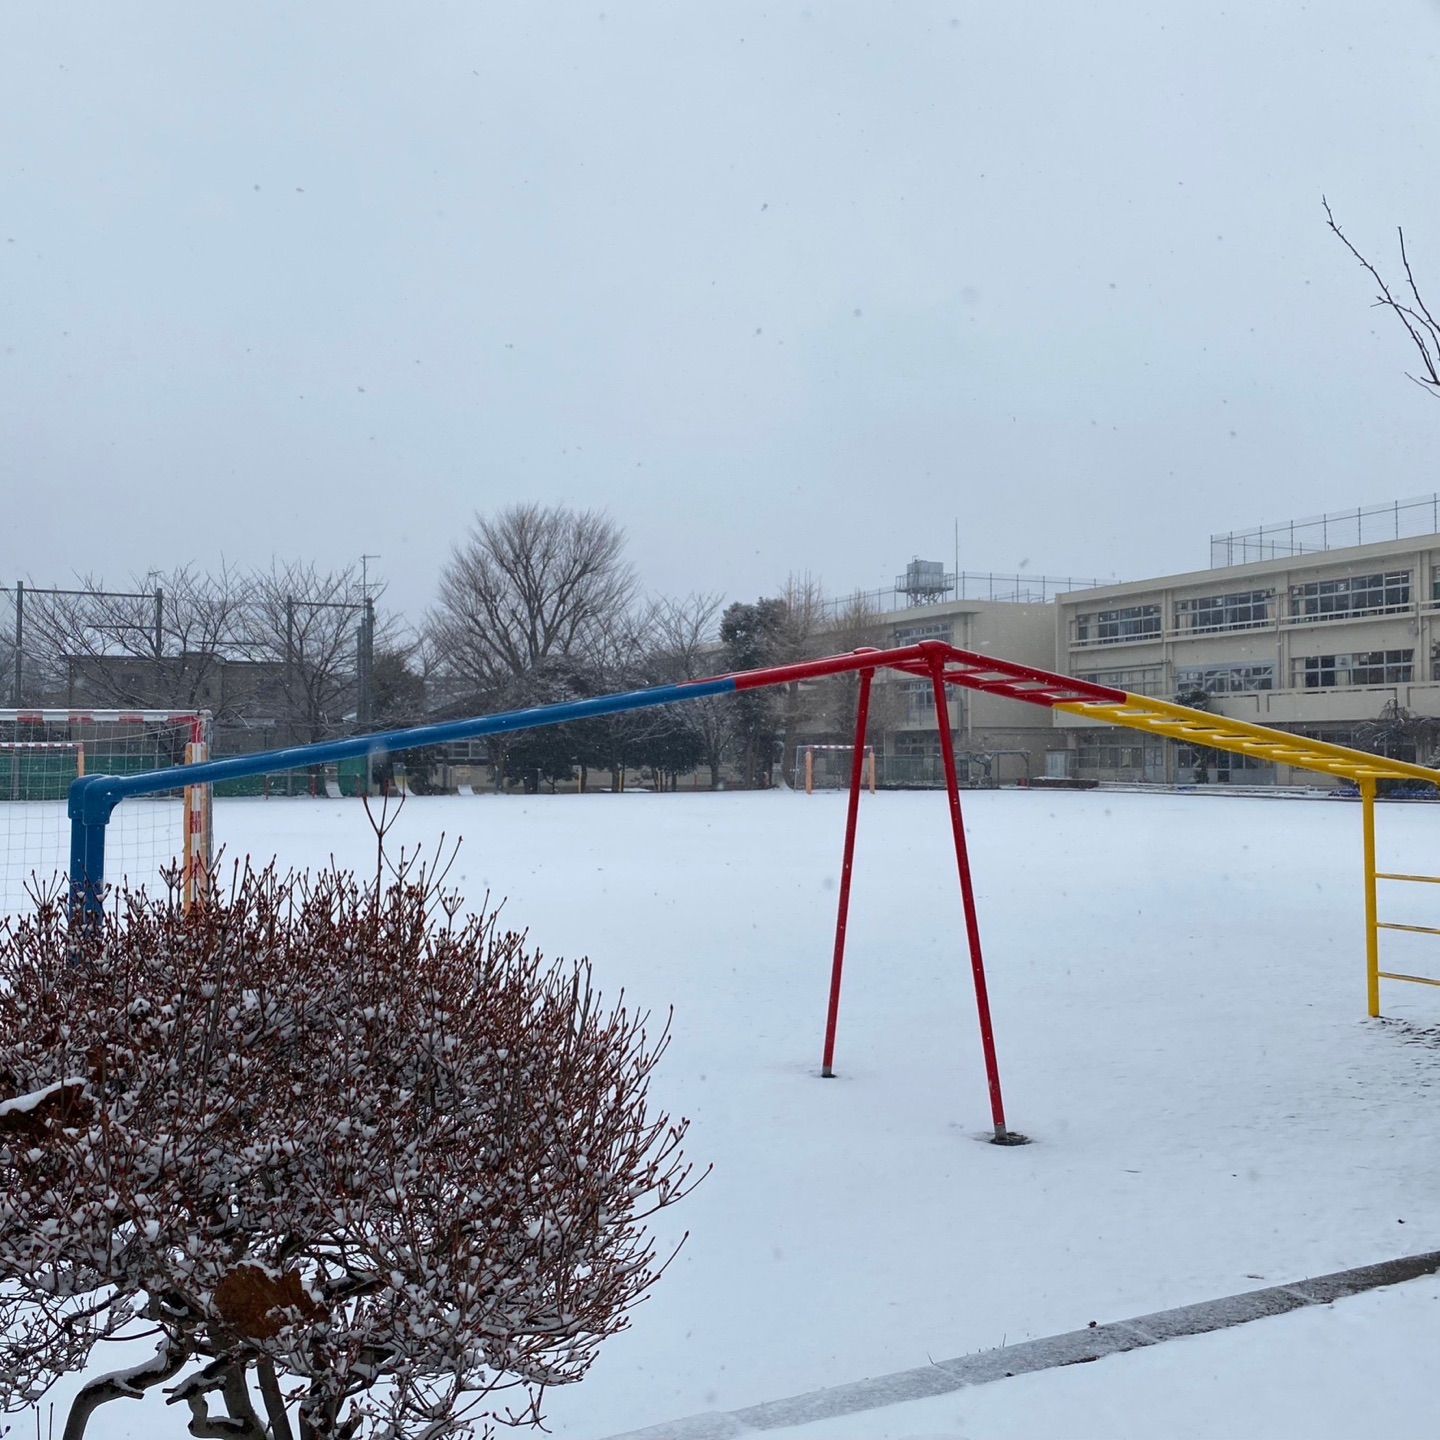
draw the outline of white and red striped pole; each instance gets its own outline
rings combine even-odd
[[[183,906],[186,911],[205,900],[208,890],[212,859],[212,791],[209,785],[186,785],[184,792],[184,806]],[[194,721],[191,741],[186,745],[185,760],[187,765],[201,764],[210,758],[203,717],[196,716]]]

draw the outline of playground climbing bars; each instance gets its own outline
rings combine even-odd
[[[196,795],[218,781],[389,753],[849,673],[860,674],[858,710],[823,1069],[832,1072],[866,723],[873,675],[883,668],[933,683],[940,717],[948,685],[1066,712],[1094,722],[1141,730],[1176,741],[1256,756],[1296,768],[1352,779],[1361,791],[1364,833],[1368,995],[1370,1014],[1379,1013],[1379,978],[1423,980],[1378,970],[1378,929],[1410,928],[1379,922],[1375,900],[1376,879],[1440,881],[1439,877],[1377,874],[1374,850],[1374,800],[1379,779],[1417,779],[1440,785],[1439,771],[1311,739],[927,640],[907,647],[873,649],[611,695],[187,765],[183,781]],[[77,923],[97,923],[102,913],[106,827],[116,806],[127,798],[174,789],[174,769],[126,775],[89,774],[75,780],[69,790],[71,907]],[[948,797],[997,1141],[1007,1137],[949,726],[939,725]]]

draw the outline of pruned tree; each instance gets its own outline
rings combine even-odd
[[[490,1419],[539,1423],[546,1388],[578,1381],[663,1268],[643,1221],[685,1195],[696,1178],[680,1154],[686,1126],[648,1108],[646,1088],[667,1040],[647,1036],[647,1016],[601,1004],[585,964],[550,963],[491,912],[464,921],[459,900],[411,862],[388,885],[334,872],[298,879],[243,872],[226,899],[184,914],[177,901],[123,895],[99,934],[77,935],[54,899],[0,933],[0,1400],[7,1411],[36,1404],[59,1376],[85,1370],[99,1341],[149,1335],[157,1345],[149,1362],[89,1379],[71,1404],[63,1440],[80,1440],[100,1406],[164,1386],[194,1435],[256,1440],[429,1440],[472,1435]]]
[[[1335,220],[1327,199],[1322,198],[1328,226],[1349,252],[1367,271],[1379,289],[1373,305],[1391,310],[1404,327],[1420,358],[1420,374],[1406,372],[1407,376],[1433,395],[1440,396],[1440,325],[1419,292],[1407,249],[1403,228],[1397,227],[1400,262],[1405,278],[1405,288],[1397,295],[1377,268],[1348,238]]]

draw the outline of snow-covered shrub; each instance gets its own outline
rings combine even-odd
[[[97,1405],[170,1381],[169,1402],[188,1406],[191,1433],[273,1440],[467,1435],[490,1420],[537,1421],[545,1387],[577,1381],[661,1269],[643,1219],[685,1194],[693,1178],[679,1151],[686,1124],[647,1111],[646,1086],[666,1038],[646,1039],[644,1016],[600,1005],[586,964],[549,964],[491,912],[466,921],[433,881],[403,870],[393,885],[361,884],[342,872],[303,878],[244,872],[226,897],[185,915],[175,901],[124,897],[97,934],[73,934],[57,902],[0,932],[0,1409],[34,1404],[60,1374],[84,1370],[99,1339],[148,1333],[159,1341],[152,1361],[87,1382],[71,1409],[64,1440],[78,1440]]]

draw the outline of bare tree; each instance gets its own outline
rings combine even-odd
[[[451,666],[487,698],[503,703],[542,662],[555,657],[582,656],[597,644],[606,624],[629,609],[636,588],[632,571],[623,556],[624,536],[620,528],[600,512],[525,504],[510,507],[493,518],[477,516],[467,540],[456,546],[441,576],[438,603],[430,618],[430,630],[447,653]]]
[[[888,639],[887,627],[879,611],[859,592],[832,609],[823,636],[823,648],[830,653],[844,653],[864,648],[884,648]],[[816,691],[816,718],[839,743],[853,738],[860,682],[858,671],[828,678]],[[903,688],[894,672],[878,671],[871,693],[867,733],[878,752],[883,746],[885,736],[899,723],[906,711]]]
[[[838,647],[833,622],[821,583],[808,574],[788,577],[781,598],[784,607],[775,659],[769,663],[788,664],[834,652]],[[794,783],[794,754],[801,735],[824,718],[836,692],[827,680],[790,682],[782,692],[782,773],[788,783]]]
[[[719,617],[724,598],[717,594],[693,594],[682,600],[663,599],[654,607],[650,629],[650,665],[657,683],[674,683],[705,678],[724,668],[719,637]],[[710,774],[711,788],[718,788],[724,754],[735,738],[736,710],[729,696],[709,696],[674,707],[676,720],[693,734]]]
[[[1431,395],[1440,396],[1440,325],[1421,296],[1409,259],[1403,229],[1397,227],[1398,245],[1408,296],[1403,291],[1397,296],[1375,266],[1356,247],[1343,232],[1334,217],[1327,199],[1322,198],[1328,226],[1346,248],[1371,276],[1380,291],[1373,305],[1390,309],[1404,326],[1419,355],[1423,374],[1405,373]]]
[[[667,1038],[647,1039],[645,1015],[601,1006],[585,964],[549,963],[490,913],[462,921],[459,901],[411,862],[390,885],[333,872],[299,880],[246,872],[226,900],[184,914],[177,902],[124,895],[99,934],[76,936],[57,900],[0,932],[0,1378],[0,1410],[35,1405],[59,1376],[84,1370],[98,1341],[152,1336],[157,1348],[149,1362],[89,1379],[72,1403],[63,1440],[80,1440],[96,1409],[168,1383],[168,1402],[188,1409],[190,1434],[254,1440],[429,1440],[470,1435],[488,1419],[539,1423],[545,1388],[578,1381],[661,1271],[644,1219],[684,1196],[695,1179],[679,1152],[686,1126],[647,1109],[646,1086]]]
[[[318,741],[347,729],[359,702],[360,627],[366,613],[357,566],[325,572],[308,563],[276,561],[268,572],[256,576],[247,615],[244,647],[247,658],[266,665],[265,698],[256,707],[278,712],[287,724],[290,740]],[[381,636],[374,643],[385,649]]]
[[[537,702],[535,696],[548,690],[556,661],[583,661],[596,652],[629,610],[636,592],[633,572],[624,558],[624,531],[599,512],[524,504],[510,507],[492,518],[477,516],[467,539],[456,546],[441,576],[438,601],[426,624],[432,646],[445,655],[449,673],[469,688],[471,704],[503,709]],[[490,744],[497,790],[503,786],[506,741],[498,736]]]

